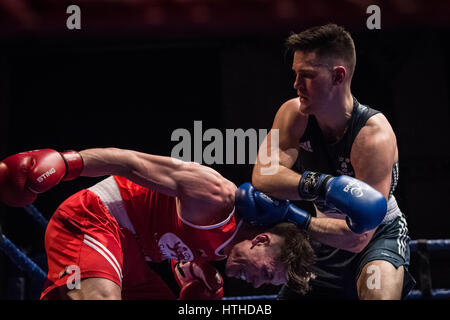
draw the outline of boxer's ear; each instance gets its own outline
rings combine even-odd
[[[343,66],[337,66],[333,68],[333,76],[332,74],[333,80],[333,84],[337,85],[342,84],[345,78],[347,73],[345,67]]]
[[[261,233],[263,234],[259,234],[253,238],[252,243],[251,249],[256,246],[259,245],[269,245],[271,240],[269,235],[266,233]]]

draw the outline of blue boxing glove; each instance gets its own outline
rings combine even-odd
[[[287,200],[280,200],[272,198],[257,190],[253,187],[251,183],[247,182],[239,187],[235,193],[235,207],[238,214],[246,222],[254,226],[271,226],[281,222],[290,222],[296,224],[299,228],[307,229],[311,219],[311,214],[299,208],[292,204]]]
[[[346,215],[346,222],[350,229],[355,233],[362,233],[375,228],[381,223],[385,216],[387,209],[387,203],[385,197],[378,191],[369,185],[355,178],[349,176],[343,175],[337,177],[313,172],[305,171],[302,175],[298,188],[299,194],[304,200],[314,200],[321,196],[327,203],[330,203]]]

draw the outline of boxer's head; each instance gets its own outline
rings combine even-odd
[[[315,256],[305,232],[300,230],[294,225],[290,223],[281,223],[263,232],[258,231],[255,236],[249,239],[241,241],[234,245],[229,254],[226,264],[226,275],[244,280],[250,283],[257,288],[264,284],[268,284],[279,285],[287,283],[292,289],[302,293],[306,292],[309,287],[308,283],[311,276],[311,267],[315,260]]]
[[[285,44],[289,53],[293,55],[293,59],[292,68],[296,75],[294,86],[300,98],[302,111],[306,113],[313,112],[314,105],[326,105],[339,91],[350,87],[351,79],[354,72],[356,61],[356,56],[354,43],[350,35],[345,29],[334,24],[329,24],[322,26],[314,27],[297,34],[293,34],[286,40]]]

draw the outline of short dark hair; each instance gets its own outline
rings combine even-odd
[[[308,29],[300,33],[290,35],[285,41],[285,45],[289,53],[292,54],[296,51],[308,52],[315,52],[319,58],[343,59],[346,63],[351,75],[353,74],[356,63],[356,55],[354,42],[349,32],[342,27],[335,24],[327,24],[322,26],[316,26]]]
[[[280,261],[286,266],[287,278],[288,280],[287,285],[293,290],[301,294],[304,294],[309,291],[310,287],[309,282],[312,276],[312,267],[316,258],[313,248],[311,246],[307,233],[291,223],[284,222],[274,226],[267,231],[283,238],[284,240],[281,247]]]

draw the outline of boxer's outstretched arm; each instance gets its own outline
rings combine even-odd
[[[213,169],[194,162],[186,162],[168,157],[148,154],[135,151],[113,148],[97,148],[84,150],[80,152],[84,162],[84,168],[81,174],[83,176],[94,177],[108,175],[117,175],[122,176],[140,185],[157,191],[178,198],[182,217],[196,224],[217,223],[226,217],[232,210],[234,206],[234,195],[236,186]]]
[[[111,148],[95,148],[84,150],[79,152],[83,159],[84,167],[81,176],[92,177],[96,177],[110,175],[115,175],[122,176],[140,185],[162,192],[171,196],[177,196],[177,184],[173,174],[186,169],[186,163],[181,162],[171,161],[171,158],[160,156],[147,154],[125,149]]]
[[[177,197],[177,204],[181,217],[195,224],[216,223],[229,215],[234,207],[234,198],[236,186],[211,168],[190,162],[185,162],[168,157],[152,155],[129,150],[113,148],[99,148],[84,150],[80,152],[70,151],[61,153],[51,149],[43,149],[23,152],[9,156],[0,162],[0,201],[10,206],[24,206],[32,203],[38,195],[54,187],[61,182],[75,179],[79,176],[96,177],[110,175],[117,175],[125,177],[138,184],[168,195]]]

